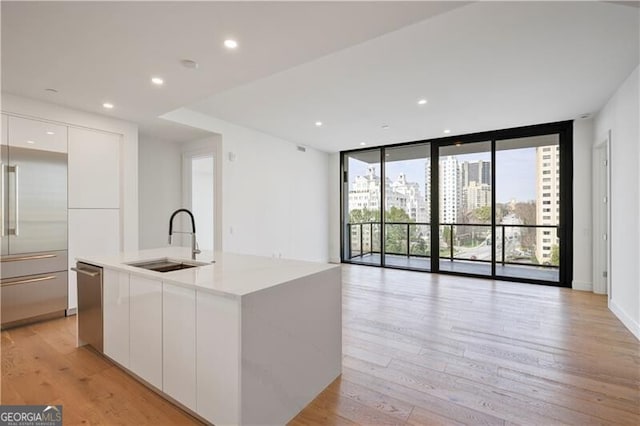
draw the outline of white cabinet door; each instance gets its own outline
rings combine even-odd
[[[104,269],[103,276],[103,319],[104,341],[104,353],[109,357],[124,367],[129,369],[130,331],[130,322],[129,318],[130,314],[129,289],[129,274],[109,269]]]
[[[106,133],[85,129],[69,128],[69,151],[68,156],[69,166],[68,170],[69,184],[69,208],[120,208],[120,147],[121,135]]]
[[[130,370],[137,375],[158,389],[162,390],[162,282],[132,275],[130,277]]]
[[[195,290],[164,283],[163,285],[163,392],[194,411],[196,410],[196,316],[196,305]]]
[[[196,297],[197,301],[196,340],[197,398],[197,407],[196,412],[210,422],[216,424],[238,424],[240,419],[239,387],[240,377],[240,301],[198,291]]]
[[[68,214],[69,235],[68,250],[69,267],[74,266],[77,256],[106,256],[117,255],[120,250],[120,213],[118,209],[69,209]],[[69,278],[69,309],[77,308],[77,278],[75,273],[70,273]]]

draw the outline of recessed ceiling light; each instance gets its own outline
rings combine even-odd
[[[162,78],[158,77],[152,77],[151,80],[152,83],[156,85],[162,85],[164,84],[164,80]]]
[[[184,59],[179,62],[186,68],[191,69],[198,69],[199,66],[197,62],[193,60],[188,59]]]
[[[115,106],[111,103],[105,102],[104,104],[103,102],[103,107],[107,109],[113,109],[114,107]]]
[[[450,129],[445,129],[444,132],[444,134],[448,134],[452,132],[451,131]]]
[[[57,90],[53,88],[46,88],[45,91],[52,93],[58,93],[58,90]]]
[[[461,142],[457,142],[456,141],[455,146],[460,146],[463,144]]]
[[[324,124],[320,121],[316,121],[315,124],[317,127],[320,127]]]
[[[46,134],[49,135],[53,135],[56,134],[52,131],[46,131]]]
[[[390,127],[389,125],[385,124],[386,125],[382,125],[381,128],[386,130],[387,129],[391,128]]]
[[[427,104],[427,100],[425,99],[421,99],[417,102],[419,106],[420,105],[424,105]]]
[[[236,49],[238,46],[238,44],[236,40],[230,39],[228,39],[224,41],[224,46],[229,49]]]
[[[29,144],[34,144],[36,143],[32,140],[27,140],[26,142]]]
[[[367,144],[365,142],[361,142],[360,145],[360,146],[364,146]]]

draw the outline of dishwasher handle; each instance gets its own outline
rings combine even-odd
[[[80,274],[86,275],[92,277],[100,276],[101,272],[93,272],[86,270],[74,267],[71,267],[70,269]]]

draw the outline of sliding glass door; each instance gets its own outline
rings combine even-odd
[[[429,197],[430,191],[430,144],[416,144],[410,146],[384,149],[384,160],[386,183],[385,187],[384,212],[384,265],[389,266],[422,270],[430,270],[431,258],[430,248],[431,240]]]
[[[560,157],[559,134],[499,140],[496,142],[496,234],[499,241],[497,254],[496,277],[521,278],[557,282],[559,278],[560,254],[560,210],[561,202],[560,179]]]
[[[380,149],[357,152],[345,155],[343,159],[343,232],[342,257],[350,262],[371,265],[381,265],[382,260],[381,249],[381,219],[380,215],[382,191],[382,182],[380,162],[381,154]]]
[[[491,276],[494,256],[494,243],[492,227],[493,204],[492,200],[491,155],[492,143],[488,142],[455,143],[439,147],[438,173],[439,239],[439,270],[477,275]]]

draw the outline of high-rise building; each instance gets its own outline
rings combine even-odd
[[[457,158],[454,156],[448,156],[440,160],[439,167],[439,178],[440,206],[439,210],[440,216],[440,223],[457,223],[460,203],[461,187],[460,173]]]
[[[536,147],[536,168],[537,172],[536,193],[536,218],[537,224],[555,226],[559,225],[560,200],[559,196],[560,192],[559,145]],[[552,251],[554,246],[559,246],[559,241],[555,228],[538,228],[536,231],[536,256],[539,262],[545,264],[552,264]]]
[[[491,185],[491,171],[490,162],[481,160],[471,162],[465,161],[460,163],[461,185],[464,187],[470,184],[470,182],[475,182],[479,184]]]
[[[481,160],[471,162],[465,161],[460,164],[460,179],[461,193],[459,213],[461,216],[478,208],[491,205],[491,175],[490,162]]]
[[[431,213],[431,164],[430,159],[427,159],[425,166],[425,197],[426,213],[426,217],[425,222],[430,222],[431,220],[430,211]]]
[[[462,211],[467,212],[471,212],[476,209],[482,207],[491,206],[491,189],[490,185],[471,180],[467,185],[463,187],[462,196],[463,200]]]

